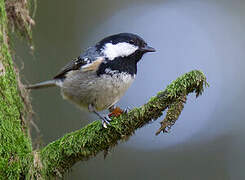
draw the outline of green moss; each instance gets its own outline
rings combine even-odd
[[[9,50],[7,42],[7,18],[5,10],[5,2],[2,0],[0,2],[0,42],[0,63],[4,66],[4,70],[0,76],[0,145],[0,179],[18,179],[23,176],[28,172],[29,160],[31,159],[30,154],[32,150],[30,138],[27,136],[26,129],[22,121],[24,117],[24,106],[20,97],[17,85],[16,75]]]
[[[197,97],[198,96],[201,95],[204,89],[204,87],[208,87],[209,85],[206,80],[206,78],[202,71],[194,70],[190,72],[189,72],[178,78],[169,85],[167,86],[166,91],[167,91],[169,96],[175,98],[182,94],[187,94],[191,92],[195,92]]]

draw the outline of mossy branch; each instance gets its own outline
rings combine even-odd
[[[204,87],[208,86],[205,75],[199,71],[195,70],[185,74],[174,81],[163,91],[159,92],[156,96],[151,98],[148,103],[138,108],[135,108],[129,112],[118,117],[114,117],[109,128],[102,128],[101,121],[96,121],[77,131],[70,133],[59,139],[49,144],[39,151],[42,162],[42,174],[49,176],[60,176],[69,169],[72,165],[78,161],[83,161],[95,156],[100,152],[103,151],[107,152],[108,149],[116,145],[121,140],[127,140],[135,131],[153,120],[155,120],[161,116],[163,111],[168,108],[168,111],[160,129],[157,132],[158,135],[161,131],[166,132],[166,128],[170,128],[175,123],[184,107],[183,105],[186,99],[186,96],[190,93],[195,92],[197,97],[198,96],[203,93]]]

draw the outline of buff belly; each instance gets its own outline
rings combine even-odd
[[[78,71],[74,71],[67,75],[66,79],[60,84],[61,88],[61,92],[64,98],[71,101],[81,107],[88,109],[88,105],[93,105],[97,111],[99,111],[107,109],[113,105],[121,98],[132,83],[134,79],[132,75],[125,73],[117,73],[110,75],[105,74],[98,77],[95,72],[90,71],[86,72]]]

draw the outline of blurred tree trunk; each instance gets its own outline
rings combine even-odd
[[[11,33],[10,28],[13,32],[15,28],[15,33],[19,36],[24,36],[31,40],[31,25],[35,22],[30,18],[28,8],[29,4],[24,0],[10,0],[8,1],[0,0],[0,179],[23,179],[27,178],[33,163],[32,145],[29,130],[28,115],[31,108],[28,104],[28,96],[26,92],[23,88],[18,78],[18,72],[13,63],[10,48],[11,41],[9,37]]]
[[[29,15],[29,8],[34,4],[24,0],[0,0],[0,179],[49,179],[52,177],[62,177],[64,173],[78,161],[84,161],[97,155],[99,152],[104,151],[105,155],[110,148],[116,146],[119,140],[126,140],[139,128],[162,115],[162,111],[168,109],[165,119],[161,122],[161,126],[157,133],[168,131],[178,118],[184,107],[187,95],[192,92],[195,92],[197,96],[203,92],[203,88],[207,85],[206,78],[202,72],[196,70],[185,74],[174,81],[163,91],[159,92],[157,96],[153,97],[144,105],[118,117],[114,117],[110,126],[106,129],[102,128],[100,121],[96,121],[77,131],[72,132],[40,149],[36,150],[33,149],[29,130],[30,114],[32,113],[30,105],[28,101],[28,94],[20,82],[18,76],[18,71],[14,66],[11,54],[10,42],[9,37],[15,34],[21,37],[25,37],[30,43],[31,39],[31,27],[35,23]]]

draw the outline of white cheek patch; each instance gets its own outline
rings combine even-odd
[[[124,42],[115,44],[109,43],[105,44],[104,50],[103,48],[102,51],[105,57],[109,59],[110,60],[112,60],[117,57],[123,57],[128,56],[134,53],[134,52],[139,48],[131,44]]]

